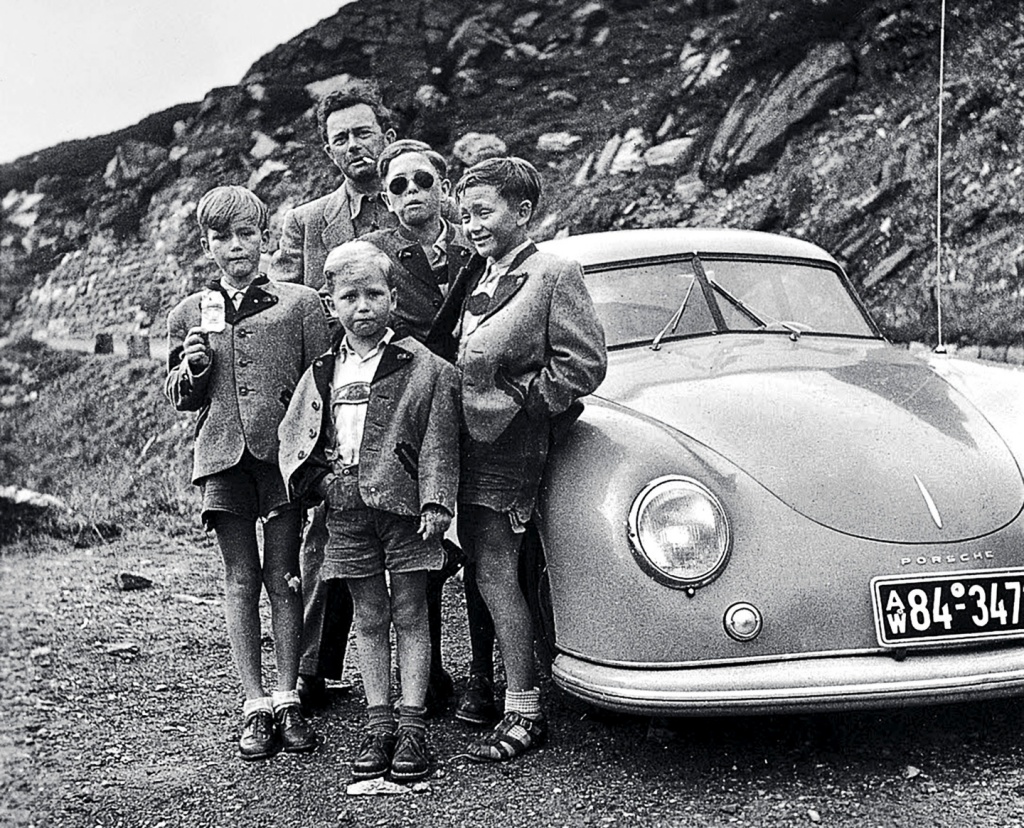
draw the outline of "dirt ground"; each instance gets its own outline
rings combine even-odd
[[[202,534],[172,538],[136,530],[111,543],[84,550],[40,536],[0,548],[0,702],[0,825],[62,828],[208,826],[641,826],[796,825],[963,826],[1020,825],[1024,806],[1024,760],[1017,702],[863,714],[662,722],[603,714],[545,687],[554,738],[547,747],[511,765],[478,766],[461,754],[470,733],[449,714],[430,728],[438,768],[420,792],[388,796],[348,796],[348,762],[357,740],[364,704],[359,686],[313,719],[324,741],[317,752],[246,764],[235,757],[240,697],[223,630],[219,556]],[[461,677],[467,660],[459,583],[452,581],[445,594],[447,664]],[[149,589],[122,592],[114,582],[119,571],[152,579]],[[264,638],[268,664],[272,643]]]

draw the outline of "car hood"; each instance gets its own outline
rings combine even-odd
[[[1024,483],[1018,463],[999,434],[976,407],[921,360],[882,342],[805,336],[793,341],[787,335],[736,334],[665,343],[658,352],[645,347],[611,353],[608,376],[596,395],[660,421],[728,458],[791,508],[822,525],[853,536],[895,543],[941,543],[979,537],[1007,525],[1024,507]]]

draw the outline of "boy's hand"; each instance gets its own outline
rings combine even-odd
[[[205,331],[199,327],[193,327],[188,331],[183,344],[183,359],[187,361],[191,369],[198,372],[204,370],[211,362],[211,356]]]
[[[452,516],[447,510],[440,506],[432,504],[424,505],[421,511],[421,519],[418,532],[425,541],[442,536],[447,530],[452,520]]]

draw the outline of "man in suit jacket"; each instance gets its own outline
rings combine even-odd
[[[397,223],[381,195],[376,163],[379,153],[396,138],[391,115],[371,82],[353,79],[321,100],[316,111],[324,152],[343,174],[342,184],[332,193],[293,208],[285,214],[280,245],[271,262],[270,276],[277,281],[302,283],[323,293],[324,267],[328,252],[342,243]],[[303,591],[305,605],[298,689],[307,707],[325,703],[326,679],[340,680],[352,616],[352,598],[341,581],[323,582],[319,576],[326,540],[326,527],[323,509],[313,511],[301,552]]]
[[[286,213],[279,248],[272,260],[270,274],[276,280],[303,283],[318,290],[324,285],[323,265],[330,250],[347,241],[380,229],[394,226],[396,221],[381,197],[376,163],[380,152],[396,138],[391,115],[372,86],[364,81],[353,80],[325,97],[318,106],[317,119],[325,153],[343,174],[343,182],[334,192],[298,206]]]

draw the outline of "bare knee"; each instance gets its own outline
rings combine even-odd
[[[353,626],[358,634],[367,638],[386,638],[390,632],[391,618],[390,609],[385,602],[362,602],[355,600],[353,610]]]
[[[264,572],[263,580],[271,602],[301,599],[302,593],[301,577],[298,572],[290,572],[283,570],[276,569]]]
[[[417,591],[415,592],[407,591],[393,593],[391,605],[391,617],[398,634],[415,630],[428,624],[426,593]]]

